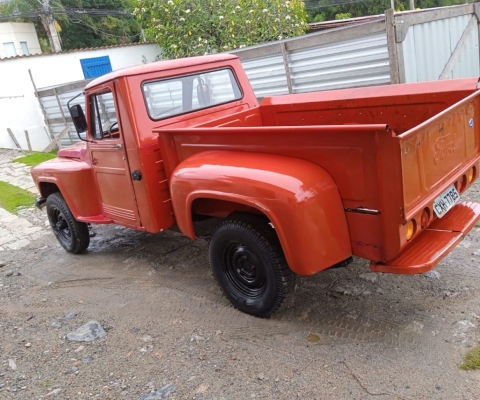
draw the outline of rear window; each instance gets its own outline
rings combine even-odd
[[[145,101],[149,116],[154,120],[158,120],[195,111],[241,99],[243,96],[237,81],[231,69],[230,68],[205,72],[156,81],[145,82],[142,86]]]

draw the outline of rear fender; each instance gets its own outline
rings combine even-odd
[[[269,218],[275,228],[290,268],[296,273],[302,275],[310,275],[327,268],[344,260],[351,256],[351,246],[345,214],[337,187],[329,174],[316,164],[304,160],[268,154],[240,152],[212,151],[195,155],[181,162],[173,172],[170,181],[173,208],[179,229],[192,239],[196,238],[192,221],[192,203],[198,199],[212,199],[232,202],[256,209]]]

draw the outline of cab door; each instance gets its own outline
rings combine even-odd
[[[102,86],[99,90],[89,96],[88,102],[89,108],[89,131],[92,141],[88,145],[92,165],[101,199],[103,214],[106,218],[112,219],[116,223],[133,227],[140,227],[141,223],[136,202],[122,130],[121,120],[117,112],[113,82]]]

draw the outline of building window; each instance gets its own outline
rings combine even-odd
[[[5,57],[13,57],[17,55],[16,52],[15,47],[13,42],[6,42],[8,43],[3,43],[5,53]]]
[[[21,47],[23,55],[28,55],[30,54],[29,51],[28,47],[27,42],[20,42]]]
[[[84,59],[80,59],[81,66],[84,74],[85,79],[89,79],[98,77],[113,71],[110,61],[109,56],[103,56],[99,57]]]

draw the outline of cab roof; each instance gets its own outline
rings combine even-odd
[[[214,55],[202,56],[169,60],[162,60],[143,65],[125,68],[111,72],[91,81],[84,89],[88,89],[118,78],[130,76],[150,73],[152,72],[163,71],[207,64],[237,59],[239,58],[235,55],[229,54],[220,54],[218,55]]]

